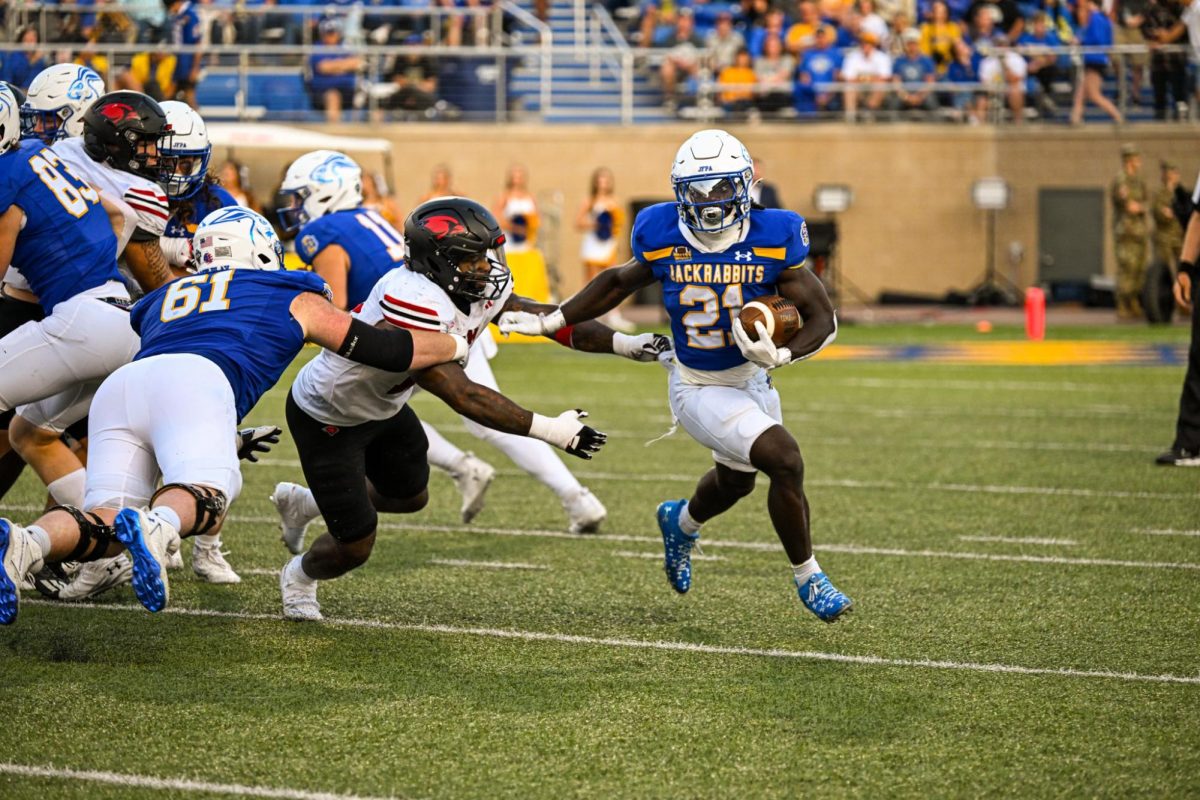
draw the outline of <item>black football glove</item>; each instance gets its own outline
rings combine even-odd
[[[640,362],[653,362],[658,360],[659,355],[672,349],[672,340],[663,334],[651,333],[632,335],[614,332],[612,344],[614,353]]]
[[[257,463],[257,454],[270,452],[272,446],[279,442],[281,431],[279,427],[267,425],[244,429],[237,432],[238,452],[238,459]]]
[[[587,425],[582,425],[578,432],[564,449],[567,453],[586,460],[591,460],[594,454],[598,452],[603,447],[607,440],[607,435]]]

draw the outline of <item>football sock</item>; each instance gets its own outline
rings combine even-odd
[[[178,533],[181,529],[181,521],[176,511],[168,506],[163,505],[154,508],[150,511],[161,521],[170,526]]]
[[[698,534],[701,528],[702,523],[694,519],[690,514],[688,510],[688,504],[685,502],[680,512],[679,521],[680,528],[686,533],[691,534]]]
[[[421,422],[428,441],[427,458],[430,464],[452,474],[455,474],[455,467],[465,455],[463,451],[443,437],[437,430],[427,423]]]
[[[50,483],[47,487],[56,504],[82,507],[84,499],[86,483],[86,469],[80,468]]]
[[[220,534],[213,534],[199,535],[194,538],[194,545],[209,548],[219,548],[221,543]]]
[[[792,565],[795,577],[798,583],[802,585],[808,581],[813,575],[821,571],[816,559],[814,555],[804,562],[798,565]]]
[[[39,526],[34,525],[25,529],[39,549],[43,559],[51,552],[51,544],[49,535],[44,529]]]
[[[302,562],[303,554],[294,557],[287,565],[285,569],[289,571],[289,577],[299,583],[306,585],[315,583],[316,579],[310,577],[304,572]]]

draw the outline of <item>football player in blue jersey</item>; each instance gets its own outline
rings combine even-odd
[[[789,559],[802,603],[820,619],[831,623],[852,608],[852,600],[835,588],[812,555],[809,507],[803,488],[804,467],[799,446],[783,426],[779,398],[767,372],[815,355],[836,337],[836,315],[822,284],[804,265],[809,245],[805,220],[791,211],[752,208],[753,163],[742,143],[725,131],[707,130],[694,134],[679,149],[670,172],[677,202],[657,204],[641,211],[635,220],[632,238],[633,259],[625,265],[605,271],[552,314],[506,313],[499,321],[501,331],[543,335],[606,313],[638,289],[660,281],[674,341],[674,360],[670,365],[670,404],[675,417],[696,440],[712,450],[715,466],[700,480],[691,499],[663,502],[656,511],[665,549],[664,569],[675,591],[686,593],[691,585],[690,554],[703,524],[752,492],[758,470],[769,477],[768,512]],[[796,304],[805,324],[785,346],[775,346],[760,326],[758,340],[752,341],[737,320],[741,307],[756,297],[779,294]]]
[[[217,531],[241,484],[235,440],[228,434],[286,369],[307,339],[354,361],[396,371],[425,367],[467,357],[466,338],[433,331],[383,330],[353,318],[329,304],[325,282],[310,272],[284,272],[281,245],[265,218],[237,206],[216,211],[203,220],[196,231],[199,272],[170,282],[147,295],[133,309],[129,321],[142,340],[135,359],[109,376],[97,392],[90,415],[90,454],[84,507],[57,506],[27,528],[0,519],[0,625],[15,621],[21,581],[45,562],[91,561],[129,551],[135,595],[151,612],[161,610],[169,599],[165,568],[168,552],[178,547],[178,538]]]
[[[403,264],[405,243],[402,235],[377,212],[363,207],[361,168],[342,153],[323,150],[303,155],[290,166],[281,185],[276,204],[284,230],[296,233],[296,253],[331,285],[335,305],[353,310],[366,300],[376,283],[390,270]],[[496,431],[464,418],[468,433],[501,449],[513,462],[555,492],[568,516],[568,529],[574,533],[594,533],[606,517],[606,508],[573,474],[546,443]],[[428,456],[431,464],[447,471],[462,494],[461,518],[468,523],[483,509],[486,494],[496,470],[476,455],[459,450],[426,422],[421,422],[429,442]],[[490,332],[484,331],[475,343],[465,371],[473,382],[500,391],[488,361],[497,351]],[[282,482],[273,495],[282,515],[295,518],[284,527],[301,527],[305,520],[289,511],[288,497],[295,492],[295,484]]]
[[[208,171],[212,150],[205,123],[197,111],[180,101],[163,101],[161,105],[171,129],[171,136],[160,149],[163,183],[169,202],[171,215],[161,239],[163,253],[172,267],[193,270],[193,235],[199,222],[217,209],[239,205]]]
[[[83,116],[105,92],[105,85],[101,76],[89,67],[65,63],[51,66],[39,73],[32,82],[21,108],[22,138],[36,138],[49,145],[62,139],[83,135]]]

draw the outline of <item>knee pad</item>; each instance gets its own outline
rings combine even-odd
[[[111,526],[104,524],[97,514],[83,511],[73,506],[67,505],[56,505],[48,511],[65,511],[76,521],[80,531],[79,541],[75,548],[62,560],[83,562],[99,560],[105,557],[109,546],[114,538],[114,530]]]
[[[190,493],[195,501],[195,522],[192,528],[186,531],[179,531],[180,536],[203,535],[215,527],[222,519],[226,510],[227,501],[224,493],[214,488],[180,483],[165,484],[152,496],[150,506],[152,507],[161,495],[171,489],[179,489]]]

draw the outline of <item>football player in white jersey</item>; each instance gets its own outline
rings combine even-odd
[[[173,277],[158,243],[170,214],[166,195],[156,182],[159,177],[158,143],[169,135],[169,125],[156,101],[137,92],[114,92],[98,98],[81,117],[82,136],[57,140],[50,149],[61,165],[99,192],[117,235],[117,255],[123,256],[141,289],[148,292]],[[98,370],[94,347],[81,347],[80,342],[107,342],[106,349],[125,348],[124,362],[136,352],[137,343],[126,324],[114,325],[110,332],[95,326],[90,320],[76,319],[72,326],[47,343],[61,356],[67,372],[76,378],[65,387],[48,393],[27,384],[24,395],[33,399],[20,405],[10,427],[11,443],[20,455],[35,468],[57,503],[81,504],[84,478],[83,463],[61,440],[62,431],[85,417],[93,394],[107,372]]]
[[[328,529],[307,551],[288,562],[281,575],[284,616],[296,620],[321,619],[316,582],[336,578],[366,562],[372,550],[379,512],[410,513],[420,510],[428,500],[425,432],[407,401],[418,386],[436,395],[459,413],[493,429],[538,439],[587,460],[600,448],[607,437],[582,423],[583,412],[573,409],[553,418],[525,410],[491,388],[473,382],[458,363],[397,373],[361,366],[325,350],[299,372],[287,399],[287,418],[310,489],[290,495],[282,510],[285,533],[298,541],[308,520],[320,513]],[[354,316],[368,325],[454,333],[474,341],[502,309],[544,310],[548,308],[512,294],[511,277],[504,258],[504,237],[495,218],[483,205],[458,196],[430,200],[411,212],[404,226],[406,265],[389,271],[376,285]],[[637,360],[653,361],[667,344],[665,337],[649,334],[621,339],[600,323],[587,323],[559,334],[559,343],[588,352],[614,352]],[[294,509],[300,525],[289,518]]]
[[[656,514],[664,545],[664,569],[674,590],[685,594],[692,582],[690,556],[703,524],[752,493],[759,470],[770,479],[767,503],[771,523],[791,563],[793,580],[803,605],[824,622],[835,622],[853,607],[852,600],[834,586],[813,557],[808,502],[803,488],[804,464],[798,444],[782,424],[781,402],[767,371],[810,357],[832,342],[837,333],[836,314],[819,279],[804,267],[810,244],[804,220],[794,212],[752,207],[753,161],[741,142],[723,130],[705,130],[692,135],[677,151],[670,174],[677,202],[652,205],[638,213],[632,232],[632,261],[605,271],[550,315],[513,312],[499,319],[500,330],[543,335],[608,312],[637,289],[660,281],[674,339],[674,358],[669,361],[672,414],[688,433],[712,452],[714,466],[700,479],[691,498],[662,502]],[[787,343],[777,347],[760,322],[752,341],[738,319],[745,302],[778,293],[796,305],[804,325]]]
[[[389,270],[403,263],[403,236],[373,210],[363,207],[361,167],[344,154],[331,151],[314,151],[298,158],[289,168],[280,187],[280,219],[286,229],[296,233],[296,253],[332,286],[335,304],[351,309],[364,302],[378,279]],[[513,462],[555,492],[568,515],[568,527],[572,533],[595,532],[606,516],[606,509],[596,497],[576,479],[548,444],[525,437],[508,435],[463,418],[468,432],[502,450]],[[486,493],[496,470],[472,453],[464,453],[423,420],[429,444],[428,463],[449,473],[462,495],[461,516],[467,524],[482,510]],[[475,342],[465,371],[471,380],[500,392],[489,361],[498,351],[489,331],[483,331]],[[274,496],[286,503],[292,484],[282,483]]]

